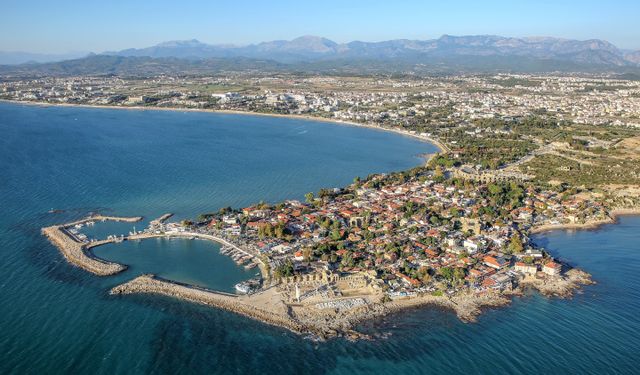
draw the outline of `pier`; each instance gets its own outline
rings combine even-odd
[[[173,213],[166,213],[160,217],[151,221],[150,224],[150,226],[159,226],[159,225],[164,223],[167,220],[173,216]]]

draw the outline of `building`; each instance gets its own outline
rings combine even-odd
[[[483,263],[488,266],[497,269],[501,269],[507,266],[509,264],[501,257],[497,257],[489,256],[490,255],[483,257]]]
[[[546,274],[551,276],[555,276],[560,275],[561,269],[561,265],[553,261],[550,261],[545,264],[544,265],[542,271]]]
[[[527,264],[523,262],[516,262],[514,269],[516,271],[521,272],[526,275],[528,274],[531,275],[537,273],[538,269],[536,265],[534,264]]]

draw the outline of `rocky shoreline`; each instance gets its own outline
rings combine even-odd
[[[523,288],[531,287],[539,292],[544,296],[549,297],[554,297],[567,298],[573,296],[576,290],[580,289],[582,286],[595,284],[595,281],[592,280],[591,275],[584,271],[576,268],[567,271],[563,277],[549,280],[547,279],[538,279],[534,277],[525,278],[520,282],[520,286]]]
[[[358,325],[376,319],[429,305],[443,308],[454,312],[461,321],[471,323],[476,321],[484,309],[501,307],[511,304],[512,298],[522,295],[525,288],[534,288],[547,297],[567,298],[584,285],[594,284],[589,274],[579,269],[571,269],[563,276],[551,280],[532,277],[521,281],[517,288],[510,291],[489,291],[482,293],[467,292],[449,296],[420,295],[415,297],[398,299],[385,303],[379,302],[381,295],[362,296],[368,301],[365,305],[347,310],[334,309],[320,310],[307,305],[284,303],[276,287],[269,288],[252,295],[237,296],[177,283],[169,280],[160,279],[152,275],[144,275],[110,289],[110,295],[147,294],[156,294],[222,309],[274,326],[281,327],[297,334],[309,334],[318,339],[324,340],[336,337],[344,337],[352,340],[369,339],[369,336],[355,330]]]
[[[595,229],[603,225],[616,223],[618,217],[625,215],[640,215],[640,208],[620,208],[609,211],[607,218],[596,220],[589,220],[583,223],[573,223],[551,224],[538,225],[529,230],[529,234],[536,234],[556,230],[582,230]]]

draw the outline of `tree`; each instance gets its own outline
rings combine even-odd
[[[309,192],[304,195],[307,203],[313,203],[314,199],[314,194],[313,192]]]
[[[460,267],[456,268],[455,268],[453,272],[453,278],[456,280],[460,281],[464,279],[466,274],[465,269]]]
[[[440,225],[440,220],[437,215],[432,215],[429,220],[432,225],[436,226]]]
[[[353,257],[352,252],[348,251],[343,255],[341,262],[341,265],[344,267],[353,267],[354,265],[354,261]]]
[[[264,236],[268,237],[272,237],[273,235],[273,227],[270,222],[263,226],[263,232]]]
[[[519,234],[515,233],[511,238],[509,246],[509,250],[513,253],[514,253],[518,254],[523,252],[524,248],[522,241]]]
[[[289,258],[285,263],[280,265],[275,269],[274,273],[276,277],[286,277],[293,276],[294,274],[294,269],[293,264]]]
[[[285,225],[283,222],[278,222],[275,228],[274,233],[275,237],[278,238],[282,238],[284,237]]]
[[[341,229],[333,229],[330,234],[331,239],[335,241],[341,240],[342,238],[342,234],[340,230]]]
[[[449,281],[452,281],[454,277],[454,272],[452,268],[450,267],[441,267],[439,271],[440,275],[445,279]]]
[[[435,168],[433,177],[434,181],[438,182],[442,182],[444,179],[444,173],[443,169],[441,165],[437,165]]]

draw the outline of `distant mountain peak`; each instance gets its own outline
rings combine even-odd
[[[493,68],[500,66],[515,70],[524,69],[532,70],[559,69],[605,69],[619,67],[640,67],[640,51],[623,51],[607,41],[595,39],[585,40],[574,40],[542,36],[530,37],[506,37],[494,35],[467,35],[457,36],[445,34],[436,39],[426,40],[400,39],[376,42],[357,41],[346,43],[338,43],[323,37],[312,35],[304,35],[291,40],[277,40],[242,46],[234,45],[210,45],[196,39],[167,41],[148,48],[134,49],[102,53],[108,55],[131,57],[172,58],[191,60],[222,59],[237,59],[270,60],[279,64],[315,63],[329,65],[331,61],[339,66],[358,62],[394,66],[454,66],[458,64],[466,66],[478,66],[480,57],[487,63],[483,66]]]
[[[170,48],[179,47],[199,47],[208,46],[207,44],[203,43],[196,39],[191,39],[189,40],[180,40],[168,41],[157,44],[155,47],[172,47]]]

